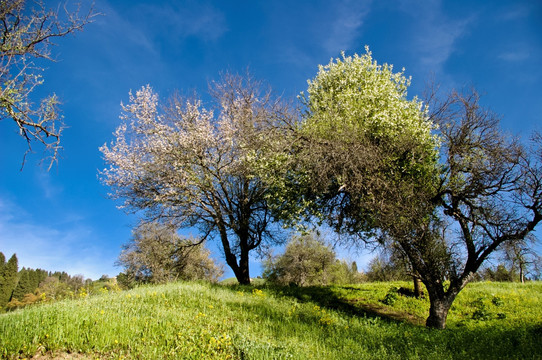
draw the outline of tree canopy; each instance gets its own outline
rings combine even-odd
[[[402,72],[394,73],[391,65],[377,65],[368,49],[365,55],[344,56],[331,61],[328,65],[319,67],[319,71],[315,78],[310,80],[307,92],[300,95],[305,109],[301,122],[287,141],[295,145],[285,145],[286,165],[275,179],[274,187],[280,195],[274,197],[279,200],[274,208],[288,219],[292,214],[299,215],[294,222],[306,216],[316,216],[340,233],[362,235],[366,240],[375,234],[375,229],[384,229],[393,221],[401,221],[402,217],[408,215],[417,203],[419,211],[430,212],[419,200],[421,194],[436,186],[438,179],[436,140],[432,133],[434,126],[428,118],[426,109],[418,99],[407,100],[407,89],[410,81]]]
[[[283,254],[273,257],[267,259],[263,273],[263,277],[270,282],[283,285],[288,285],[307,286],[337,284],[354,283],[358,282],[361,277],[357,270],[355,263],[351,265],[336,258],[335,251],[321,237],[314,233],[311,233],[292,237],[288,243]]]
[[[217,281],[224,271],[211,260],[209,250],[205,249],[202,244],[194,244],[194,240],[187,238],[182,238],[178,235],[173,227],[156,223],[142,223],[134,230],[132,239],[124,246],[117,263],[124,267],[124,274],[129,280],[140,283],[148,282],[159,283],[177,280],[204,280]]]
[[[292,136],[297,141],[289,149],[288,162],[274,188],[287,194],[276,198],[289,200],[276,207],[281,214],[298,219],[300,213],[326,222],[346,238],[397,249],[408,259],[414,275],[420,278],[427,288],[431,304],[427,326],[445,328],[447,313],[456,296],[490,255],[505,243],[522,241],[541,220],[542,180],[540,137],[535,138],[534,147],[530,149],[504,134],[498,125],[498,117],[480,106],[476,92],[462,94],[453,92],[439,101],[428,102],[425,106],[416,98],[406,99],[409,82],[402,72],[394,73],[391,65],[378,65],[367,48],[367,53],[333,60],[326,66],[320,66],[318,74],[309,83],[307,93],[301,95],[306,111],[296,135]]]
[[[440,99],[435,93],[425,102],[406,96],[411,80],[388,64],[378,65],[367,48],[364,55],[343,56],[320,68],[300,98],[304,109],[299,121],[279,99],[273,97],[249,77],[227,75],[210,87],[216,106],[210,111],[198,100],[175,97],[160,108],[157,95],[148,86],[130,96],[130,104],[122,107],[124,123],[115,132],[116,141],[100,148],[110,166],[102,172],[104,182],[112,188],[112,197],[124,200],[124,207],[133,211],[145,210],[148,218],[187,227],[199,227],[202,241],[211,236],[219,238],[226,260],[241,284],[250,283],[248,262],[250,250],[259,250],[277,240],[271,227],[277,220],[289,225],[316,220],[332,228],[346,240],[394,249],[406,260],[415,280],[424,282],[431,304],[427,327],[444,328],[448,312],[455,298],[490,255],[508,244],[522,244],[542,219],[542,136],[534,136],[532,148],[503,133],[496,115],[480,106],[478,94],[453,92]]]
[[[200,100],[183,98],[176,94],[165,104],[159,104],[157,95],[148,85],[130,96],[130,103],[123,106],[123,122],[115,133],[116,140],[109,146],[105,145],[100,149],[110,167],[102,172],[104,182],[112,188],[111,197],[124,200],[123,206],[130,211],[144,210],[148,219],[172,223],[179,227],[196,227],[200,230],[202,242],[210,236],[219,238],[227,264],[231,267],[240,283],[246,284],[250,283],[249,266],[249,252],[259,249],[280,239],[271,228],[272,219],[267,200],[267,188],[258,175],[253,164],[259,161],[266,146],[266,134],[273,132],[274,123],[290,116],[288,108],[259,82],[249,76],[243,77],[237,75],[225,74],[220,81],[211,84],[210,91],[215,101],[213,110],[206,109]]]

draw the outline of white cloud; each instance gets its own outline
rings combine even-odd
[[[162,5],[163,4],[143,5],[137,9],[137,12],[147,20],[142,25],[148,30],[150,30],[158,35],[164,32],[168,32],[171,39],[180,39],[193,36],[206,40],[215,40],[221,37],[227,30],[225,18],[223,14],[217,9],[207,4],[195,3],[189,5],[185,4],[182,6],[177,3]],[[152,29],[148,26],[144,24],[152,25]]]
[[[297,5],[291,9],[284,3],[270,3],[268,12],[273,14],[274,26],[281,28],[285,35],[271,40],[273,42],[279,41],[273,54],[280,62],[294,64],[300,68],[314,69],[316,65],[339,55],[342,50],[348,52],[354,49],[358,49],[364,45],[356,42],[361,36],[364,23],[371,10],[372,0],[355,1],[351,0],[337,0],[339,1],[325,3],[325,6],[317,5],[313,8],[309,7],[300,9]],[[288,24],[286,29],[282,28],[283,24]]]
[[[504,21],[514,21],[521,20],[529,16],[532,12],[537,10],[535,9],[530,9],[533,7],[524,3],[518,4],[513,4],[509,7],[505,8],[505,11],[500,14],[498,18]]]
[[[474,20],[474,16],[458,19],[452,19],[443,12],[440,0],[420,1],[412,1],[406,0],[401,2],[400,8],[405,12],[410,14],[416,20],[413,24],[415,28],[415,35],[413,43],[413,51],[419,55],[421,65],[429,72],[440,73],[445,63],[456,50],[457,40],[467,32],[469,26]]]
[[[504,52],[499,55],[498,54],[498,58],[504,61],[509,62],[520,62],[529,59],[530,55],[531,54],[527,51],[523,50],[517,50],[519,51],[514,51]]]
[[[51,177],[51,172],[39,171],[36,176],[36,180],[39,187],[42,191],[43,194],[46,199],[53,199],[57,197],[62,193],[63,189],[62,187],[53,183]]]
[[[96,23],[98,29],[92,29],[96,36],[102,40],[102,44],[107,47],[108,51],[115,53],[124,50],[123,47],[138,47],[142,53],[151,53],[156,54],[157,52],[148,32],[139,24],[135,23],[122,14],[119,14],[112,6],[107,3],[101,3],[99,10],[103,15],[96,18]]]
[[[50,271],[65,271],[72,275],[81,274],[86,277],[96,279],[105,274],[114,275],[118,272],[113,268],[114,256],[93,245],[96,239],[96,235],[93,230],[79,221],[64,222],[60,224],[42,224],[34,219],[23,209],[4,199],[0,199],[0,251],[8,258],[16,252],[20,267],[39,268]],[[77,216],[72,219],[83,219]]]
[[[329,53],[334,55],[341,51],[345,51],[352,48],[356,39],[360,34],[363,23],[370,11],[371,1],[361,1],[346,0],[338,2],[334,2],[336,12],[332,21],[331,25],[328,29],[329,33],[323,43],[324,49]]]

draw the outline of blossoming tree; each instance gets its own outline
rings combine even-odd
[[[184,228],[197,227],[201,233],[201,241],[215,236],[220,240],[226,261],[241,284],[250,284],[249,265],[249,252],[280,240],[271,229],[272,221],[266,198],[267,188],[254,171],[254,163],[259,161],[266,146],[266,134],[272,131],[274,122],[289,117],[288,108],[249,76],[244,77],[227,74],[211,85],[211,94],[215,100],[216,108],[212,110],[204,108],[201,101],[173,96],[168,103],[160,107],[157,94],[148,86],[130,95],[130,104],[123,106],[122,123],[115,132],[115,141],[100,148],[109,167],[101,173],[104,182],[112,188],[112,198],[124,199],[123,208],[134,211],[144,210],[148,218],[170,222]]]

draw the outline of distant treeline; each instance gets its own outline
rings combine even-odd
[[[12,255],[7,262],[4,254],[0,251],[0,312],[11,310],[39,302],[58,300],[65,298],[84,297],[92,293],[105,289],[107,290],[117,286],[114,280],[104,276],[97,281],[86,279],[81,275],[70,275],[65,272],[61,272],[57,271],[53,272],[40,269],[22,268],[19,272],[18,265],[18,260],[16,254]]]

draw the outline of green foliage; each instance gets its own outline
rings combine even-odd
[[[6,277],[5,270],[5,266],[6,266],[4,253],[0,252],[0,310],[4,304],[5,304],[3,299],[6,298],[7,289],[5,281],[5,275]]]
[[[18,262],[16,254],[13,254],[11,258],[6,263],[2,262],[0,269],[0,310],[11,300],[13,292],[17,286],[18,278]],[[5,258],[2,254],[0,260],[5,259]]]
[[[67,283],[61,281],[56,277],[50,276],[45,279],[40,285],[39,292],[46,294],[47,298],[51,300],[60,300],[66,298],[70,296],[70,288]]]
[[[497,307],[503,306],[504,304],[504,302],[502,298],[498,296],[493,296],[492,301],[491,299],[492,304],[496,306]]]
[[[91,289],[93,283],[89,278],[85,281],[82,275],[71,276],[65,272],[50,272],[40,269],[23,268],[17,273],[17,261],[15,253],[8,263],[0,263],[0,297],[3,293],[6,299],[0,310],[6,310],[10,311],[34,304],[44,302],[58,301],[67,298],[74,298],[83,294],[87,295],[97,293],[98,289]],[[6,272],[12,271],[11,282],[9,281],[10,277]],[[0,261],[6,258],[0,252]],[[114,283],[115,289],[118,290],[118,286]],[[11,284],[9,288],[3,286]],[[7,289],[4,293],[2,289]]]
[[[378,302],[392,286],[401,287],[408,284],[399,283],[371,283],[345,287],[255,288],[243,286],[221,286],[204,283],[174,283],[152,287],[144,286],[125,292],[109,292],[96,296],[33,307],[0,316],[0,357],[8,359],[30,358],[36,355],[59,356],[68,353],[75,357],[109,359],[131,358],[144,359],[342,359],[481,359],[540,358],[542,354],[539,320],[542,316],[542,283],[516,284],[477,283],[468,286],[459,296],[450,315],[450,327],[442,331],[429,330],[411,323],[414,317],[423,317],[429,305],[428,301],[400,296],[392,307]],[[472,320],[472,303],[480,297],[492,299],[492,293],[502,299],[499,311],[506,314],[506,321],[495,318],[484,321]]]
[[[337,230],[359,235],[363,233],[374,234],[373,230],[385,226],[384,220],[401,224],[403,213],[408,215],[418,202],[423,190],[435,186],[437,179],[437,141],[432,134],[433,127],[421,102],[416,98],[409,100],[406,93],[410,82],[402,72],[394,73],[391,65],[378,65],[368,50],[364,55],[345,56],[332,60],[328,65],[319,67],[317,75],[309,82],[307,91],[299,96],[306,109],[299,126],[292,126],[294,135],[284,137],[290,145],[275,160],[286,164],[285,169],[274,171],[281,166],[269,166],[272,188],[270,196],[275,212],[289,224],[317,217]]]
[[[499,296],[494,296],[490,299],[486,296],[481,296],[476,299],[469,304],[474,308],[472,315],[472,319],[479,321],[487,321],[493,319],[497,319],[501,320],[506,318],[506,314],[502,312],[495,312],[501,309],[505,304],[503,297]]]
[[[395,287],[392,287],[388,292],[382,301],[385,305],[390,305],[390,306],[394,305],[399,298],[399,296],[398,292],[399,288]]]
[[[369,263],[366,275],[368,281],[391,281],[406,280],[410,277],[407,273],[407,268],[404,260],[400,258],[392,256],[388,256],[384,253],[381,254],[373,258]]]
[[[484,298],[481,297],[472,302],[472,305],[476,310],[473,312],[472,317],[474,320],[482,320],[480,321],[488,320],[490,317],[490,312],[485,303]]]
[[[125,269],[120,279],[122,286],[129,288],[135,284],[148,282],[161,283],[179,279],[186,280],[204,280],[217,281],[224,271],[210,258],[210,251],[199,244],[193,239],[181,238],[171,226],[163,225],[156,223],[144,223],[134,230],[132,239],[123,246],[123,250],[119,257],[118,264],[124,266]]]
[[[336,259],[335,251],[314,233],[305,235],[292,237],[286,247],[284,254],[268,259],[265,264],[263,276],[267,281],[275,284],[305,286],[335,284],[358,283],[360,279],[360,274],[355,271],[352,266],[343,261]]]
[[[407,100],[407,91],[410,81],[402,72],[394,73],[392,64],[379,65],[373,60],[370,51],[366,47],[366,54],[350,56],[342,55],[342,59],[336,59],[325,66],[320,66],[318,74],[309,83],[307,95],[301,95],[308,113],[303,122],[302,130],[318,141],[329,144],[328,151],[339,151],[347,157],[339,162],[339,167],[331,173],[340,186],[347,186],[349,190],[367,188],[367,183],[382,176],[389,181],[397,180],[397,176],[417,178],[423,182],[427,181],[424,177],[428,176],[433,179],[436,162],[436,142],[431,133],[433,125],[427,118],[425,109],[417,98]],[[386,172],[370,173],[378,168]],[[354,167],[357,172],[347,172]]]
[[[407,89],[411,81],[405,77],[403,72],[394,73],[392,65],[384,64],[379,66],[366,46],[366,53],[362,55],[347,56],[343,53],[341,58],[334,59],[327,66],[320,66],[317,76],[308,82],[307,94],[302,94],[301,98],[307,108],[308,113],[304,125],[305,130],[320,137],[335,141],[340,138],[347,143],[354,143],[361,140],[368,141],[394,142],[403,137],[410,137],[417,143],[433,151],[435,143],[431,134],[432,124],[426,119],[425,110],[420,101],[415,98],[411,100],[407,100]]]
[[[514,269],[508,270],[504,264],[498,264],[496,268],[486,267],[482,272],[481,276],[484,280],[491,281],[503,282],[518,281],[520,276],[516,273]]]
[[[25,294],[33,293],[37,286],[35,287],[31,280],[31,274],[27,269],[23,268],[19,273],[19,277],[18,282],[13,292],[12,297],[18,300],[22,300]]]

